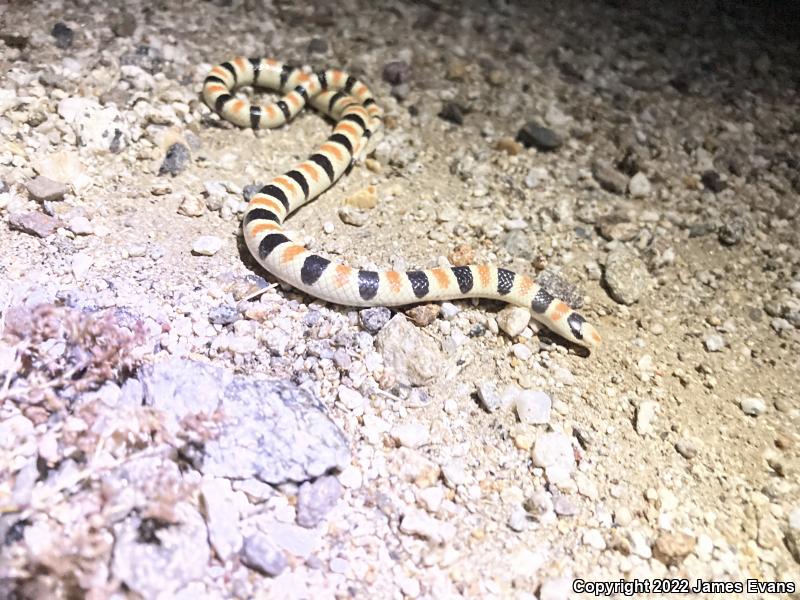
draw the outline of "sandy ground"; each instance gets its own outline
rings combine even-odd
[[[0,405],[0,591],[10,597],[472,597],[564,598],[574,594],[574,580],[643,582],[639,597],[670,597],[652,588],[655,580],[786,582],[776,594],[733,590],[740,597],[799,597],[789,582],[800,585],[800,402],[797,360],[800,337],[800,119],[797,11],[787,4],[762,12],[743,7],[631,9],[618,2],[422,4],[233,2],[99,5],[79,1],[0,5],[0,245],[5,339],[0,364],[6,382]],[[158,583],[159,556],[150,555],[152,586],[136,586],[120,561],[122,538],[114,517],[101,510],[92,525],[97,551],[84,551],[69,531],[89,498],[104,498],[96,472],[57,486],[57,500],[33,501],[66,462],[91,471],[91,451],[77,454],[68,434],[88,393],[107,382],[119,392],[138,369],[119,369],[71,395],[21,393],[39,384],[19,359],[26,338],[8,329],[12,309],[41,303],[86,313],[123,308],[142,323],[136,366],[187,357],[251,377],[289,380],[313,393],[348,440],[352,463],[334,472],[342,488],[306,549],[284,548],[288,563],[268,574],[214,542],[208,475],[184,472],[184,498],[209,529],[211,550],[194,573]],[[386,314],[326,305],[279,285],[252,302],[247,293],[276,281],[250,258],[241,240],[242,189],[288,169],[325,139],[331,125],[307,111],[285,128],[254,133],[223,124],[199,99],[202,81],[211,66],[240,54],[348,70],[366,81],[386,112],[388,124],[368,166],[360,165],[286,225],[310,247],[362,267],[426,268],[463,253],[534,275],[547,271],[576,286],[570,297],[605,336],[602,348],[588,356],[541,332],[534,322],[509,333],[512,314],[499,303],[456,302],[434,311],[427,326],[384,325]],[[230,528],[245,531],[245,518],[272,513],[292,522],[300,482],[277,486],[269,501],[238,489],[230,476],[222,486],[240,502]],[[529,122],[559,137],[554,148],[514,141]],[[375,186],[377,206],[343,217],[341,208],[368,186]],[[188,150],[189,160],[173,175],[159,173],[174,143]],[[178,442],[144,436],[114,457],[120,464],[144,448]],[[154,496],[143,487],[135,509],[146,514]],[[238,307],[230,322],[211,317],[225,304]],[[393,348],[411,343],[411,356],[394,360]],[[67,570],[54,566],[69,555],[81,557]],[[531,403],[543,416],[528,420],[522,413]]]

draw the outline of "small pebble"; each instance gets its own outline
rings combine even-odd
[[[57,47],[61,49],[67,49],[72,45],[74,37],[74,31],[62,22],[57,22],[53,27],[50,34],[55,38]]]
[[[686,459],[690,459],[694,458],[697,454],[697,449],[693,442],[689,440],[685,439],[680,439],[675,445],[677,452]]]
[[[652,547],[652,554],[654,558],[669,566],[678,566],[694,549],[696,542],[695,538],[684,533],[680,532],[665,532],[660,533]]]
[[[538,597],[539,600],[563,600],[572,597],[572,579],[567,577],[561,577],[561,578],[545,580],[540,587]]]
[[[445,484],[449,487],[454,488],[465,483],[467,479],[467,474],[465,466],[461,460],[453,460],[443,465],[440,467]]]
[[[418,510],[410,510],[403,515],[400,525],[400,531],[409,535],[415,535],[431,541],[437,544],[442,544],[452,539],[456,533],[456,527],[451,523],[438,520],[423,512]]]
[[[375,185],[371,185],[358,191],[344,200],[345,205],[361,209],[370,209],[377,206],[378,200],[377,189]]]
[[[537,188],[543,180],[547,179],[548,173],[544,167],[532,167],[527,173],[525,177],[524,182],[527,188],[532,189]]]
[[[190,159],[190,151],[184,144],[178,143],[174,143],[167,150],[164,160],[160,166],[158,174],[163,175],[168,173],[174,176],[178,174],[184,170],[188,164]]]
[[[640,172],[634,175],[630,180],[628,184],[628,190],[632,197],[638,198],[642,198],[650,195],[651,191],[651,185],[645,174]]]
[[[641,435],[648,435],[653,433],[653,422],[655,418],[658,405],[658,403],[653,401],[643,401],[636,410],[636,430]]]
[[[83,216],[77,216],[69,220],[68,228],[76,235],[91,235],[94,231],[93,227],[89,219]]]
[[[391,431],[391,437],[401,446],[414,449],[429,443],[430,439],[430,432],[425,426],[415,423],[408,423],[395,426]]]
[[[435,514],[441,506],[445,495],[445,490],[439,485],[433,485],[423,489],[417,493],[417,497],[420,502],[426,509],[430,513]]]
[[[516,396],[514,405],[519,419],[521,423],[530,424],[545,424],[549,423],[552,406],[552,400],[550,396],[543,392],[539,391],[519,390]]]
[[[194,195],[186,195],[182,201],[178,209],[178,213],[190,217],[199,217],[203,215],[205,211],[205,204],[200,198]]]
[[[222,239],[216,236],[207,235],[205,236],[201,236],[194,241],[192,247],[192,252],[197,255],[208,256],[213,256],[222,248]]]
[[[721,335],[715,334],[710,334],[705,337],[704,342],[705,347],[708,352],[718,352],[722,350],[725,346],[725,341]]]
[[[719,193],[725,189],[727,185],[720,177],[719,173],[710,170],[702,173],[701,180],[705,188],[715,193]]]
[[[333,476],[328,475],[319,477],[312,482],[304,482],[298,490],[296,510],[296,522],[302,527],[311,528],[315,527],[323,521],[327,515],[336,505],[342,494],[342,487],[337,478]]]
[[[214,324],[223,325],[228,325],[235,322],[239,318],[240,312],[236,307],[227,304],[223,304],[209,310],[209,321]]]
[[[757,417],[763,414],[766,410],[766,404],[761,398],[751,397],[746,397],[741,400],[740,403],[741,410],[747,415]]]
[[[323,54],[328,52],[329,46],[328,42],[326,40],[319,38],[312,38],[309,42],[308,46],[308,50],[309,54]]]
[[[405,315],[409,317],[413,322],[422,327],[429,325],[440,315],[440,305],[431,303],[429,304],[423,304],[415,306],[409,309],[405,310]]]
[[[596,160],[592,167],[592,172],[595,179],[604,190],[617,194],[623,194],[628,186],[628,178],[617,170],[607,162],[602,160]]]
[[[616,301],[622,304],[629,305],[637,302],[648,286],[650,279],[650,275],[644,262],[632,251],[623,246],[619,246],[610,252],[606,260],[604,279],[611,297]]]
[[[91,267],[93,263],[93,261],[91,257],[83,253],[78,253],[72,256],[72,262],[71,266],[73,274],[76,280],[83,280]]]
[[[343,406],[349,410],[354,411],[359,409],[363,409],[366,400],[362,394],[355,390],[346,386],[340,385],[338,391],[338,400]]]
[[[452,56],[447,63],[447,68],[445,77],[450,80],[463,80],[467,73],[466,64],[461,60]]]
[[[131,37],[134,33],[136,29],[136,18],[128,11],[116,12],[116,11],[108,16],[111,17],[111,28],[113,33],[118,37]]]
[[[578,512],[578,508],[567,496],[559,494],[553,502],[553,510],[558,516],[567,517],[575,516]]]
[[[606,547],[606,543],[600,531],[593,529],[589,529],[584,532],[582,538],[583,544],[598,550],[604,550]]]
[[[530,311],[524,308],[515,306],[506,306],[497,314],[497,323],[500,329],[506,333],[510,338],[514,338],[521,334],[528,325],[530,321],[531,315]]]
[[[132,244],[127,249],[127,253],[129,257],[139,258],[145,256],[147,252],[147,246],[143,244]]]
[[[745,235],[746,229],[746,223],[741,219],[732,219],[722,224],[718,231],[718,238],[721,243],[726,246],[733,246],[741,242]]]
[[[442,317],[446,320],[452,320],[459,314],[461,309],[456,305],[450,302],[441,302],[440,309],[440,313]]]
[[[464,110],[460,105],[454,102],[449,101],[442,104],[442,107],[438,115],[442,119],[453,123],[457,125],[462,125],[464,122]]]
[[[407,82],[411,77],[411,67],[405,60],[391,61],[384,66],[382,76],[384,81],[392,85],[398,85]]]
[[[43,176],[39,176],[26,183],[26,188],[31,198],[40,202],[62,200],[64,196],[68,191],[67,186],[63,183],[53,180]]]
[[[61,220],[39,212],[28,212],[24,213],[8,213],[8,223],[10,228],[38,237],[43,238],[53,234],[61,224]]]
[[[487,411],[491,413],[499,409],[503,403],[501,398],[496,389],[496,384],[492,381],[481,381],[478,385],[478,396],[482,404]]]
[[[512,156],[516,156],[522,151],[523,147],[519,142],[510,137],[501,137],[494,145],[495,149],[502,151]]]
[[[524,531],[529,527],[528,514],[521,506],[517,506],[512,511],[508,519],[508,525],[511,530],[518,532]]]
[[[337,210],[337,214],[343,223],[357,227],[362,227],[368,222],[369,218],[368,212],[364,210],[349,206],[342,206]]]
[[[512,345],[512,351],[515,357],[524,362],[528,361],[532,357],[532,352],[530,348],[526,345],[522,343]]]
[[[388,322],[391,318],[391,311],[385,307],[371,307],[359,311],[359,322],[366,331],[373,334],[378,333]]]
[[[539,467],[546,468],[554,466],[562,467],[571,471],[575,464],[575,458],[570,437],[560,432],[555,431],[542,434],[537,439],[532,452],[532,456],[534,465]]]
[[[521,142],[526,147],[534,147],[541,151],[553,151],[557,149],[562,145],[563,141],[559,135],[553,130],[533,122],[528,123],[519,130],[516,137],[517,141]]]
[[[268,576],[276,576],[281,574],[288,566],[288,562],[283,552],[275,546],[271,540],[266,536],[260,533],[257,533],[244,540],[241,556],[242,561],[245,565],[262,573]]]
[[[330,560],[329,565],[330,571],[334,573],[343,574],[347,573],[349,566],[349,562],[345,559],[337,557]]]

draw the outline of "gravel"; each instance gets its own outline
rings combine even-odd
[[[610,164],[606,161],[602,160],[597,160],[592,167],[592,172],[595,179],[604,190],[617,194],[623,194],[628,187],[628,178],[623,174],[618,171]]]
[[[748,572],[770,581],[800,581],[794,430],[798,393],[793,362],[800,338],[797,139],[797,51],[787,7],[703,4],[680,15],[667,5],[501,3],[451,10],[441,3],[410,3],[399,9],[362,1],[298,10],[282,5],[253,37],[250,4],[224,1],[224,27],[219,27],[220,3],[195,3],[189,16],[168,2],[157,13],[135,0],[111,15],[102,4],[11,3],[3,13],[5,78],[0,85],[0,237],[0,300],[0,455],[9,506],[0,511],[0,597],[267,597],[291,590],[309,597],[567,597],[578,575],[605,581],[670,578],[743,581]],[[210,65],[262,47],[282,49],[277,59],[343,69],[367,85],[384,111],[385,128],[371,137],[374,149],[332,188],[286,220],[286,235],[312,250],[358,269],[395,271],[494,263],[531,277],[598,326],[605,343],[590,354],[546,336],[527,308],[471,298],[371,310],[327,303],[283,284],[252,259],[242,241],[242,201],[316,150],[330,124],[310,110],[275,131],[251,131],[220,120],[198,97]],[[213,257],[192,254],[193,243],[204,235],[221,242]],[[244,86],[235,94],[265,104],[271,96]],[[448,104],[461,112],[458,126],[436,115]],[[547,404],[511,400],[544,392]],[[27,188],[41,176],[51,181],[41,190]]]

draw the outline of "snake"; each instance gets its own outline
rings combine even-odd
[[[207,105],[223,119],[242,128],[262,129],[281,127],[309,105],[335,122],[332,132],[323,144],[306,159],[260,188],[251,198],[244,212],[242,226],[245,243],[255,260],[276,278],[316,298],[335,304],[359,307],[408,305],[417,303],[474,298],[497,299],[529,310],[534,319],[569,342],[591,349],[600,345],[601,337],[596,328],[581,315],[526,275],[489,264],[444,266],[421,270],[372,270],[356,268],[311,251],[287,236],[282,224],[290,214],[328,189],[355,164],[363,160],[371,149],[383,123],[383,113],[366,84],[348,73],[338,69],[313,70],[308,67],[298,67],[269,58],[248,58],[241,56],[213,67],[203,83],[202,96]],[[245,86],[268,89],[283,95],[281,99],[265,105],[252,103],[235,90]]]

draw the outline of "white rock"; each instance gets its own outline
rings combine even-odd
[[[255,337],[247,335],[232,335],[228,341],[228,349],[236,354],[248,354],[258,351],[259,343]]]
[[[77,253],[72,258],[71,269],[76,280],[83,280],[87,274],[93,263],[93,259],[89,256],[83,253]]]
[[[192,246],[192,252],[197,255],[212,256],[220,250],[222,246],[222,241],[219,237],[210,235],[200,237],[195,240]]]
[[[80,145],[97,152],[104,151],[118,152],[126,147],[129,136],[127,123],[117,109],[111,105],[101,106],[96,100],[80,97],[70,97],[60,101],[58,107],[58,114],[72,126],[78,139]]]
[[[421,587],[419,581],[411,577],[401,576],[397,580],[404,596],[410,598],[414,598],[418,597],[421,591]]]
[[[502,401],[496,389],[495,383],[492,381],[482,381],[478,383],[478,396],[482,404],[487,411],[494,412],[502,406]]]
[[[725,346],[725,341],[723,337],[717,334],[711,334],[705,337],[704,342],[705,347],[708,352],[718,352],[722,350]]]
[[[553,369],[553,377],[555,381],[562,384],[566,386],[570,386],[575,385],[576,379],[574,375],[568,368],[559,366]]]
[[[501,330],[505,332],[511,339],[521,334],[527,326],[531,317],[530,311],[524,308],[515,306],[507,306],[500,311],[497,316],[497,323]]]
[[[427,511],[431,513],[436,513],[439,509],[444,499],[444,489],[438,485],[434,485],[420,490],[417,494],[417,498]]]
[[[466,483],[467,477],[466,468],[462,460],[453,460],[445,464],[441,465],[442,474],[445,482],[448,487],[454,488],[459,485]]]
[[[706,562],[711,560],[714,547],[713,539],[706,534],[702,533],[698,535],[694,552],[702,562]]]
[[[643,382],[647,382],[653,379],[657,371],[655,363],[652,356],[648,354],[644,354],[637,362],[637,373],[639,377]]]
[[[203,481],[201,488],[204,511],[209,533],[209,540],[220,558],[224,561],[229,559],[241,549],[243,542],[243,538],[238,525],[239,515],[234,498],[234,493],[228,480],[215,478],[210,478]]]
[[[638,172],[629,180],[628,188],[631,196],[639,198],[649,196],[651,192],[651,185],[648,179],[644,174],[645,173]]]
[[[527,173],[524,181],[526,186],[530,189],[538,187],[543,180],[547,179],[548,175],[547,170],[543,167],[533,167]]]
[[[406,534],[419,536],[439,544],[445,543],[453,538],[456,532],[456,528],[453,524],[441,521],[432,517],[426,513],[415,509],[411,509],[404,514],[400,526],[400,530]]]
[[[350,465],[341,472],[338,478],[342,486],[349,489],[357,489],[361,487],[363,479],[362,472],[357,467]]]
[[[79,113],[90,110],[95,107],[100,106],[97,102],[89,98],[77,96],[65,98],[59,101],[57,108],[58,113],[67,123],[72,124],[77,120]]]
[[[15,89],[11,88],[0,88],[0,115],[2,115],[8,110],[16,106],[18,99]]]
[[[543,392],[539,391],[519,390],[515,402],[515,408],[520,422],[527,424],[544,424],[549,423],[552,406],[552,400],[549,395]]]
[[[641,435],[648,435],[653,433],[653,422],[655,418],[658,403],[653,401],[643,401],[636,410],[636,430]]]
[[[788,524],[790,529],[796,531],[800,531],[800,506],[793,508],[789,515]]]
[[[450,302],[443,302],[440,307],[440,313],[443,318],[447,320],[451,320],[460,312],[460,308],[456,305]]]
[[[575,462],[574,454],[571,439],[563,433],[559,432],[549,432],[541,435],[537,438],[532,451],[533,462],[535,466],[546,468],[551,467],[561,467],[569,472],[573,469]]]
[[[526,361],[532,357],[532,351],[526,345],[521,343],[517,343],[512,346],[512,350],[515,357],[522,361]]]
[[[555,104],[551,104],[547,110],[545,116],[545,120],[551,127],[557,128],[565,126],[572,120],[570,116],[566,114]]]
[[[196,195],[186,195],[183,199],[178,209],[178,213],[187,216],[194,217],[198,217],[203,215],[205,211],[205,205]]]
[[[430,434],[428,429],[423,425],[416,423],[408,423],[394,426],[391,432],[392,437],[399,445],[410,448],[417,448],[430,442]]]
[[[71,185],[76,193],[81,193],[88,189],[92,184],[92,178],[87,174],[85,169],[77,152],[59,151],[39,159],[34,166],[37,173],[46,175],[50,179]]]
[[[361,409],[362,411],[365,403],[365,398],[357,391],[344,385],[340,385],[338,391],[338,400],[347,410],[355,411]]]
[[[95,231],[89,219],[83,216],[77,216],[69,220],[69,228],[75,235],[90,235]]]
[[[647,540],[646,536],[641,531],[630,531],[628,534],[628,538],[631,544],[631,549],[634,554],[642,558],[647,559],[652,558],[652,550],[650,545]]]
[[[589,529],[584,532],[582,538],[583,545],[587,545],[598,550],[604,550],[606,547],[606,543],[600,531],[593,529]]]
[[[743,412],[747,415],[756,417],[759,416],[765,412],[767,407],[765,403],[761,398],[751,397],[741,399],[740,406]]]
[[[541,585],[538,596],[539,600],[563,600],[572,596],[572,579],[564,577],[561,578],[545,580]]]
[[[509,554],[507,562],[509,571],[516,576],[529,577],[531,573],[537,573],[548,560],[542,551],[535,552],[526,547],[522,546]]]

